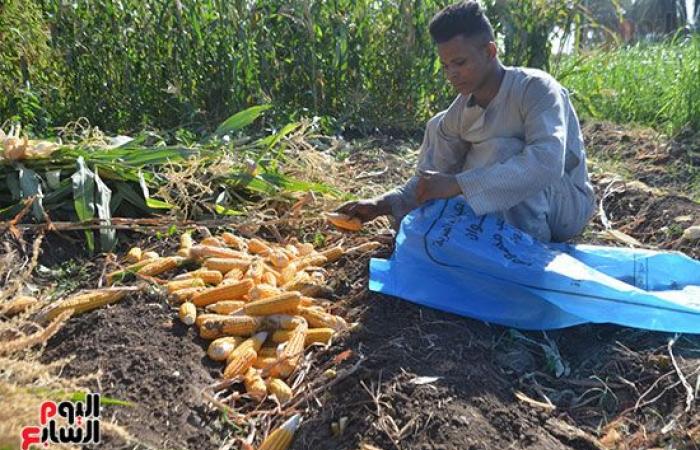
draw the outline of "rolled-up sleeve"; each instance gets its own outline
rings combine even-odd
[[[524,118],[525,144],[522,152],[504,161],[487,167],[471,169],[458,174],[457,180],[467,201],[476,214],[480,215],[508,209],[546,188],[562,177],[564,173],[565,156],[567,137],[566,94],[558,84],[548,79],[533,78],[524,90],[521,104],[511,107],[520,107]]]

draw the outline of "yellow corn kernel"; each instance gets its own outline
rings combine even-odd
[[[158,253],[154,251],[149,251],[147,252],[143,252],[141,256],[141,260],[148,260],[157,259],[160,257]]]
[[[318,328],[331,328],[339,332],[348,329],[348,323],[341,317],[324,312],[314,308],[306,307],[300,307],[299,312],[302,317],[304,317],[311,327]]]
[[[232,270],[237,269],[242,271],[246,270],[251,266],[252,260],[248,258],[225,258],[214,257],[204,260],[203,266],[210,270],[215,270],[223,273],[227,273]]]
[[[186,325],[190,325],[194,324],[196,319],[197,313],[195,305],[190,302],[183,302],[179,309],[179,317],[182,322]]]
[[[280,404],[284,404],[292,398],[293,393],[291,388],[282,380],[278,378],[269,378],[267,383],[267,387],[270,394],[275,396],[280,403]]]
[[[264,284],[268,285],[272,287],[276,287],[277,285],[277,277],[273,272],[267,271],[263,274],[263,275],[261,279],[261,283]]]
[[[352,231],[359,231],[362,227],[362,221],[355,217],[351,217],[345,214],[339,213],[325,213],[324,215],[328,221],[338,228],[345,230]]]
[[[177,256],[187,259],[190,259],[191,257],[190,252],[190,248],[180,248],[176,253]]]
[[[194,295],[192,301],[197,307],[203,307],[219,301],[230,300],[239,300],[243,295],[247,294],[254,285],[253,281],[249,279],[244,279],[231,284],[228,284],[207,289]]]
[[[176,291],[169,295],[172,302],[178,304],[191,299],[195,294],[204,290],[204,287],[195,287],[193,288],[189,288],[183,289]]]
[[[244,377],[244,384],[247,394],[252,398],[258,402],[264,400],[267,395],[267,387],[258,370],[252,367],[247,370],[247,371]]]
[[[265,284],[259,284],[252,288],[249,293],[250,300],[255,300],[267,298],[275,296],[280,294],[284,291],[275,287]]]
[[[166,286],[168,293],[172,294],[172,293],[186,288],[203,287],[205,283],[201,279],[197,278],[193,278],[189,279],[186,279],[168,282]]]
[[[233,269],[225,273],[224,278],[224,279],[229,280],[233,279],[234,280],[238,280],[242,279],[244,274],[242,270],[240,269]]]
[[[24,312],[39,302],[35,297],[27,296],[17,296],[12,300],[3,305],[0,305],[0,315],[3,315],[7,317],[11,317],[19,314]]]
[[[247,303],[243,301],[233,301],[220,301],[206,306],[205,309],[208,312],[219,314],[226,315],[233,313],[240,310]]]
[[[221,239],[214,237],[210,237],[212,236],[202,239],[201,244],[201,245],[205,245],[219,247],[225,247],[225,243]]]
[[[297,266],[298,270],[302,270],[308,267],[318,267],[322,266],[327,262],[327,258],[321,254],[313,254],[302,258],[295,262]]]
[[[281,271],[280,274],[281,275],[278,281],[282,286],[292,281],[297,277],[297,273],[300,269],[298,267],[296,262],[292,262]]]
[[[302,296],[300,305],[308,307],[317,305],[316,304],[316,299],[313,298],[308,296]]]
[[[176,257],[166,257],[162,258],[158,258],[154,259],[150,262],[144,266],[137,270],[138,275],[151,276],[157,276],[163,273],[171,270],[177,267],[183,262],[182,258]]]
[[[244,341],[244,337],[232,336],[226,336],[213,340],[208,347],[207,352],[208,357],[215,361],[224,361],[234,349]]]
[[[252,279],[257,283],[260,283],[263,275],[265,271],[264,263],[263,263],[262,259],[257,258],[252,261],[249,266],[245,276]]]
[[[272,250],[268,255],[268,259],[274,267],[281,269],[289,265],[290,261],[289,257],[281,250]]]
[[[253,238],[248,241],[248,250],[250,253],[257,254],[264,256],[266,256],[271,250],[270,246],[266,243],[259,239]]]
[[[304,271],[300,271],[295,274],[294,278],[287,282],[286,282],[281,286],[283,290],[294,290],[293,287],[294,286],[302,284],[306,284],[311,283],[311,279],[309,274]]]
[[[259,321],[255,318],[248,316],[240,315],[238,316],[224,316],[224,318],[213,318],[205,320],[201,323],[200,330],[200,336],[204,339],[214,339],[225,336],[248,336],[253,334],[259,326]]]
[[[75,315],[98,308],[108,304],[114,303],[124,298],[128,292],[134,291],[134,288],[104,288],[106,289],[94,290],[71,296],[63,300],[61,300],[49,306],[50,309],[45,313],[45,317],[49,320],[53,320],[60,314],[65,311],[73,309]]]
[[[320,343],[326,345],[330,343],[331,339],[335,332],[332,328],[309,328],[306,333],[306,337],[304,342],[304,346],[308,346],[315,343]],[[293,331],[287,330],[276,330],[271,336],[271,341],[277,343],[285,342],[289,340]]]
[[[225,232],[220,236],[228,246],[233,247],[239,249],[243,249],[245,245],[244,240],[240,238],[229,232]]]
[[[246,304],[243,309],[243,313],[251,315],[265,315],[278,314],[295,311],[298,308],[301,301],[301,295],[297,292],[286,292],[272,297],[256,300]]]
[[[190,272],[193,276],[202,280],[207,284],[216,285],[220,284],[223,279],[223,276],[221,272],[214,270],[207,270],[202,269],[192,272]]]
[[[339,260],[343,256],[345,252],[343,248],[339,246],[336,246],[321,252],[321,254],[326,258],[327,262],[333,262]]]
[[[201,260],[207,258],[224,258],[245,259],[250,257],[246,253],[223,247],[203,245],[194,245],[190,250],[190,254],[194,259]]]
[[[294,438],[294,434],[299,427],[301,422],[301,416],[297,414],[286,421],[280,428],[276,429],[266,438],[258,449],[259,450],[287,450],[290,446]]]
[[[142,258],[142,250],[138,247],[132,247],[128,252],[126,256],[126,261],[131,263],[135,263],[141,260]]]

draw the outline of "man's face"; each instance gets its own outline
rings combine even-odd
[[[464,95],[468,95],[482,87],[486,81],[495,55],[495,46],[491,43],[484,43],[483,39],[477,36],[468,38],[463,35],[458,35],[447,41],[437,45],[438,55],[447,79],[458,92]]]

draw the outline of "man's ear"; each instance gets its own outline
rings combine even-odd
[[[493,41],[489,41],[486,45],[486,50],[489,60],[493,60],[497,57],[498,51],[496,43]]]

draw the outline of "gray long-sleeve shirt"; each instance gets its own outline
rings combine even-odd
[[[557,183],[566,175],[572,183],[592,204],[594,197],[588,178],[584,146],[578,120],[567,91],[553,77],[537,69],[506,67],[504,77],[497,94],[485,109],[475,103],[472,96],[459,95],[447,109],[429,121],[419,155],[418,170],[429,170],[454,174],[468,203],[477,215],[506,211]],[[385,195],[391,206],[393,216],[400,218],[419,205],[414,196],[418,177],[414,176],[407,184]],[[590,210],[581,213],[590,215]]]

